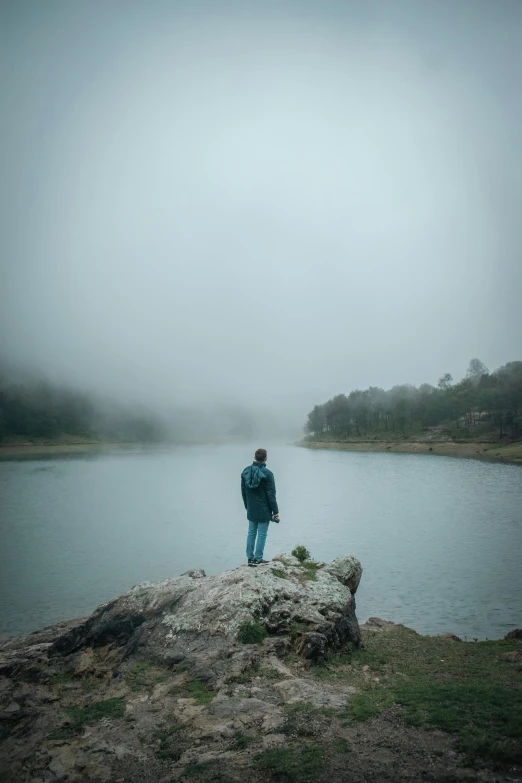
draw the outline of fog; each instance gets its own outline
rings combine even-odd
[[[357,387],[432,382],[446,371],[460,379],[473,355],[493,368],[522,355],[521,261],[522,139],[522,5],[519,0],[335,2],[228,2],[4,0],[1,5],[1,96],[0,355],[8,363],[46,378],[164,410],[170,406],[238,406],[301,424],[312,404]]]

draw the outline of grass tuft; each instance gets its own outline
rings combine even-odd
[[[301,569],[302,573],[300,577],[301,582],[310,581],[317,581],[317,574],[318,568],[316,564],[312,562],[305,561],[298,566]]]
[[[291,577],[281,569],[275,568],[271,568],[271,573],[278,578],[282,579],[291,580]]]
[[[73,706],[66,709],[73,722],[52,733],[48,739],[66,739],[77,734],[87,725],[95,722],[104,718],[111,720],[122,718],[125,711],[125,704],[123,698],[116,697],[110,699],[94,702],[82,708]]]
[[[242,750],[249,746],[251,742],[251,738],[242,731],[238,730],[232,739],[229,746],[230,750]]]
[[[296,737],[309,737],[322,734],[327,730],[331,724],[331,720],[336,711],[328,708],[317,708],[308,702],[302,701],[285,705],[286,721],[281,729],[281,733]]]
[[[199,780],[205,783],[235,783],[237,782],[217,769],[215,760],[214,761],[199,762],[188,764],[181,774],[181,780],[188,779],[194,779]]]
[[[316,780],[323,770],[324,766],[324,749],[319,746],[308,745],[303,747],[291,748],[278,748],[265,750],[257,755],[254,760],[254,765],[258,768],[269,772],[274,775],[276,779],[293,783],[307,783]]]
[[[333,750],[339,753],[344,753],[344,754],[352,752],[352,747],[348,741],[344,738],[337,738],[333,740],[332,745]]]
[[[169,724],[155,734],[155,739],[159,742],[159,746],[156,750],[157,758],[168,759],[175,761],[179,760],[186,747],[186,743],[182,742],[185,738],[186,728],[181,724],[174,722]]]
[[[268,635],[265,626],[257,622],[244,622],[238,627],[237,638],[240,643],[247,644],[254,644],[261,643],[266,637]]]
[[[298,636],[309,631],[310,629],[306,623],[296,622],[290,626],[289,630],[289,634],[293,642],[296,640]]]
[[[188,683],[186,687],[187,695],[195,700],[197,705],[204,705],[210,703],[216,695],[214,690],[199,680],[195,680]]]
[[[166,680],[168,675],[164,670],[160,670],[151,661],[137,661],[132,668],[126,675],[126,679],[132,691],[137,692],[143,689],[151,687]]]

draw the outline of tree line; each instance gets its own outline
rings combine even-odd
[[[321,405],[316,405],[309,414],[305,427],[307,434],[314,438],[338,436],[344,438],[390,433],[406,435],[410,432],[444,426],[458,436],[465,437],[476,434],[482,429],[495,428],[500,438],[509,437],[514,439],[522,436],[522,361],[512,361],[490,373],[484,363],[475,357],[470,362],[465,378],[456,383],[448,372],[440,378],[437,385],[423,384],[418,387],[408,384],[395,386],[388,391],[373,386],[365,390],[356,389],[347,394],[339,394]]]
[[[0,377],[0,441],[37,438],[51,439],[66,435],[83,439],[99,439],[117,441],[150,442],[160,440],[163,434],[161,423],[153,416],[142,411],[128,410],[116,405],[103,405],[85,393],[40,382],[14,383]]]

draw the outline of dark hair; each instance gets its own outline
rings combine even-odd
[[[260,448],[256,450],[255,455],[255,460],[259,462],[261,462],[265,461],[267,457],[267,453],[266,449]]]

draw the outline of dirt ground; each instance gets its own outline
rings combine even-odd
[[[522,780],[522,767],[510,761],[467,754],[459,750],[458,734],[439,730],[432,725],[412,725],[400,704],[389,703],[389,682],[421,681],[426,666],[434,682],[488,678],[485,672],[501,670],[499,684],[521,689],[522,647],[516,640],[475,644],[420,636],[407,629],[380,621],[363,629],[364,650],[338,656],[323,665],[310,667],[295,655],[263,655],[264,645],[244,645],[251,650],[245,670],[217,690],[191,677],[183,665],[162,666],[132,657],[113,670],[110,649],[81,653],[73,670],[61,670],[45,658],[21,679],[0,679],[1,714],[0,773],[1,783],[44,783],[63,780],[72,783],[171,783],[181,781],[200,783],[271,783],[277,781],[301,783],[392,783],[404,781],[509,783]],[[420,656],[424,658],[418,673],[413,673]]]

